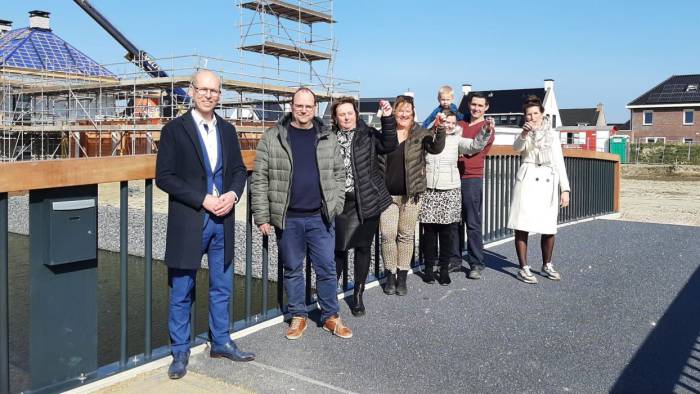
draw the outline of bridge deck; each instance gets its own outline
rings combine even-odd
[[[255,363],[237,364],[209,358],[205,352],[192,358],[182,389],[205,376],[238,389],[264,392],[492,392],[699,392],[700,380],[700,228],[603,220],[596,220],[559,229],[554,260],[564,279],[557,283],[541,277],[538,285],[527,285],[515,279],[516,261],[511,242],[489,248],[484,280],[471,281],[462,274],[452,274],[453,283],[447,287],[423,284],[419,275],[409,275],[409,293],[406,297],[386,296],[377,286],[366,293],[367,317],[353,318],[343,301],[342,315],[355,334],[351,340],[337,339],[312,323],[301,340],[289,341],[282,336],[286,325],[276,325],[238,340],[239,347],[258,353]],[[539,236],[530,239],[532,268],[539,271]]]

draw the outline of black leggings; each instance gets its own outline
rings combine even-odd
[[[355,285],[364,284],[368,276],[371,256],[370,246],[358,247],[354,248],[354,275]],[[336,251],[335,256],[337,274],[338,280],[347,264],[348,264],[346,251]]]

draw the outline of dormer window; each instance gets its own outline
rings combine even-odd
[[[698,84],[689,84],[686,89],[686,92],[698,92]]]

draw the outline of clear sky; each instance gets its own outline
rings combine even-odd
[[[544,78],[553,78],[560,108],[594,107],[599,101],[605,105],[608,122],[624,122],[630,117],[624,105],[671,75],[700,73],[700,53],[698,49],[700,0],[634,1],[610,0],[567,1],[563,0],[424,1],[414,0],[334,0],[334,15],[338,22],[333,28],[339,51],[334,70],[335,76],[359,81],[362,97],[394,96],[408,89],[415,92],[418,115],[422,118],[437,105],[435,97],[438,86],[449,84],[459,92],[462,83],[471,83],[475,90],[485,90],[542,87]],[[138,46],[157,57],[195,53],[237,59],[239,41],[239,11],[235,0],[140,0],[92,0],[93,4]],[[28,26],[27,11],[38,9],[51,12],[51,24],[55,33],[100,63],[122,62],[124,50],[74,3],[68,0],[1,0],[0,18],[14,21],[14,28]]]

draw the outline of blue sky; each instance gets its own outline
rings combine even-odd
[[[560,108],[594,107],[599,101],[605,104],[608,122],[624,122],[630,117],[624,105],[673,74],[700,73],[700,53],[697,49],[700,26],[697,22],[700,6],[698,0],[636,1],[607,0],[567,1],[542,0],[446,1],[437,8],[437,2],[413,0],[334,0],[334,13],[338,22],[333,28],[339,51],[334,70],[335,76],[360,81],[361,96],[393,96],[409,89],[415,92],[418,115],[423,118],[436,104],[435,96],[438,86],[448,84],[459,90],[462,83],[470,83],[477,90],[541,87],[545,78],[553,78]],[[239,41],[239,11],[234,0],[167,1],[93,0],[93,4],[132,41],[156,57],[196,53],[237,59]],[[53,31],[100,63],[122,62],[124,50],[77,6],[70,0],[3,0],[0,19],[14,20],[14,28],[28,25],[27,11],[37,9],[50,11]]]

